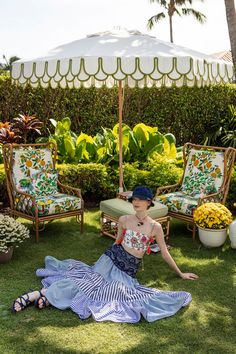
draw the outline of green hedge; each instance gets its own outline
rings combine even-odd
[[[102,200],[115,197],[118,187],[118,170],[113,170],[101,164],[89,163],[91,164],[84,164],[72,165],[68,164],[64,165],[57,165],[60,172],[60,178],[63,183],[76,187],[81,188],[82,194],[85,202],[88,206],[92,204],[98,204],[100,200]],[[182,173],[182,169],[172,164],[161,161],[154,166],[150,164],[148,169],[144,170],[140,170],[135,164],[125,164],[124,171],[124,179],[127,190],[131,190],[138,185],[147,185],[151,187],[154,193],[157,187],[176,183],[179,179]],[[233,205],[236,201],[236,165],[231,180],[229,192],[227,200],[227,205],[232,211]],[[8,203],[3,165],[0,165],[0,200],[6,206]]]
[[[158,88],[133,89],[125,88],[123,114],[123,121],[132,128],[139,122],[152,126],[157,126],[162,133],[172,132],[177,138],[177,146],[189,141],[197,143],[203,142],[205,134],[211,131],[212,122],[229,115],[228,104],[236,104],[236,85],[218,85],[213,87],[197,88]],[[61,119],[67,116],[72,120],[72,130],[78,133],[82,132],[91,135],[101,132],[101,127],[112,128],[118,120],[118,92],[116,88],[112,89],[103,88],[99,89],[92,88],[88,89],[44,89],[40,88],[34,89],[28,86],[24,88],[12,85],[10,79],[0,78],[0,121],[10,121],[20,113],[34,114],[45,123],[44,134],[48,134],[49,118]]]

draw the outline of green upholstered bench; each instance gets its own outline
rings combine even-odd
[[[125,200],[118,197],[113,199],[105,200],[100,202],[101,218],[101,234],[109,236],[113,238],[116,238],[118,220],[120,216],[125,215],[136,214],[131,203]],[[154,202],[155,206],[148,209],[148,215],[156,221],[161,224],[164,232],[165,237],[168,239],[169,235],[169,229],[170,217],[166,214],[168,214],[168,207],[158,202]]]

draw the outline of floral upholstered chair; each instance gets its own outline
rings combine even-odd
[[[36,232],[36,242],[39,238],[39,224],[41,225],[46,221],[73,216],[76,216],[76,220],[80,223],[80,229],[83,233],[83,216],[84,212],[83,201],[80,189],[65,186],[59,182],[57,169],[55,171],[56,155],[57,153],[55,144],[51,142],[46,144],[23,144],[25,145],[15,144],[12,145],[8,144],[3,146],[3,153],[8,193],[10,202],[11,214],[14,216],[19,216],[33,221]]]
[[[184,168],[184,172],[182,178],[178,184],[157,188],[156,199],[168,206],[170,216],[187,221],[188,223],[193,224],[193,239],[195,238],[196,226],[193,220],[193,211],[201,204],[207,202],[219,202],[224,204],[228,193],[229,185],[235,157],[235,149],[231,148],[226,148],[197,145],[186,143],[183,148]]]

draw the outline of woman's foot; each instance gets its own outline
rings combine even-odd
[[[25,293],[20,296],[13,302],[12,307],[12,311],[15,313],[23,310],[34,302],[40,295],[39,291],[30,291],[32,292]]]
[[[38,299],[35,300],[35,306],[40,309],[43,309],[49,306],[50,304],[46,298],[44,292],[40,291],[39,291],[40,293],[40,297],[39,295]]]

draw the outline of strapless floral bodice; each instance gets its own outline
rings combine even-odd
[[[150,237],[140,232],[135,231],[127,229],[125,229],[124,232],[122,244],[133,249],[145,252],[148,250],[149,244],[153,241],[153,237],[151,235]]]

